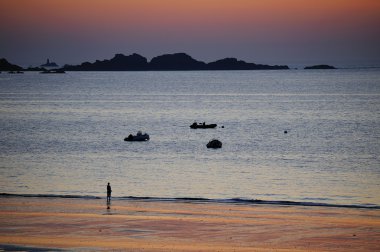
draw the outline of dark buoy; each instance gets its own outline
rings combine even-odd
[[[213,139],[207,143],[206,147],[209,148],[214,148],[214,149],[218,148],[222,148],[222,142],[216,139]]]
[[[289,132],[286,130],[285,129],[284,134],[287,134]]]

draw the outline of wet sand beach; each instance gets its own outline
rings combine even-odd
[[[7,249],[25,247],[47,248],[69,250],[81,250],[154,251],[380,251],[380,209],[366,209],[323,207],[214,203],[202,203],[132,200],[112,200],[109,210],[105,199],[48,198],[3,196],[0,202],[0,249]]]

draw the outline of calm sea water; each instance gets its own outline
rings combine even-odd
[[[113,196],[186,197],[197,197],[215,199],[228,199],[233,198],[311,202],[333,204],[380,205],[380,69],[366,70],[343,70],[315,71],[299,70],[277,71],[206,71],[174,72],[70,72],[65,74],[47,75],[32,73],[13,75],[5,73],[0,74],[0,193],[105,196],[106,183],[110,182],[113,188]],[[147,132],[152,139],[147,142],[123,142],[124,137],[139,130]],[[193,130],[188,127],[194,121],[219,124],[217,129]],[[217,138],[223,142],[223,148],[215,150],[205,148],[211,138]]]

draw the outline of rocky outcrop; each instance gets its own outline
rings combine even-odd
[[[23,70],[23,68],[17,65],[12,64],[8,62],[5,58],[1,58],[0,61],[0,71],[19,71]]]
[[[308,66],[303,69],[337,69],[333,66],[327,65],[315,65],[313,66]]]

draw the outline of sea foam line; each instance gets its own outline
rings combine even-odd
[[[360,205],[340,204],[333,204],[314,202],[289,201],[273,200],[247,199],[242,198],[220,199],[199,198],[195,197],[177,197],[173,198],[163,197],[148,197],[140,196],[142,197],[132,196],[123,196],[121,197],[112,197],[113,200],[122,200],[139,201],[162,202],[174,202],[191,203],[211,203],[230,204],[253,205],[267,205],[290,206],[322,207],[350,208],[363,209],[380,209],[380,205],[370,204]],[[89,195],[68,195],[46,194],[20,194],[0,193],[0,197],[4,198],[7,197],[23,197],[46,198],[58,198],[85,199],[89,200],[94,199],[105,199],[106,197],[93,196]]]

